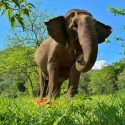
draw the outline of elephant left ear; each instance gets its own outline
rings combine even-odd
[[[65,45],[67,40],[67,31],[65,18],[63,16],[59,16],[57,17],[52,19],[47,22],[45,22],[45,24],[47,27],[48,32],[51,37],[57,42],[61,44]]]
[[[112,28],[109,26],[102,23],[98,21],[96,21],[96,28],[98,40],[98,43],[100,43],[104,42],[107,37],[112,33]]]

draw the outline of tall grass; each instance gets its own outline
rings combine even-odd
[[[81,95],[77,95],[74,99],[70,100],[68,100],[63,96],[59,98],[61,99],[56,100],[52,100],[52,102],[51,103],[46,105],[42,104],[41,104],[37,106],[33,103],[34,98],[30,98],[25,96],[21,96],[17,98],[7,98],[3,96],[0,97],[0,125],[125,125],[125,95],[122,91],[122,93],[118,93],[114,95],[111,95],[93,96],[89,98],[88,97],[84,97]]]

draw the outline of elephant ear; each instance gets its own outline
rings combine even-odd
[[[54,18],[50,20],[47,22],[45,22],[45,24],[47,27],[47,28],[49,34],[55,41],[64,45],[66,44],[67,37],[66,22],[64,17],[63,16],[59,16],[59,17]]]
[[[98,21],[96,21],[96,28],[98,40],[98,43],[100,43],[104,42],[107,37],[112,33],[112,28],[109,26],[102,23]]]

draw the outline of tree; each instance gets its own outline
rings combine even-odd
[[[31,3],[29,3],[25,0],[1,0],[0,3],[0,10],[2,11],[2,15],[6,13],[8,13],[8,18],[10,23],[11,21],[11,25],[13,29],[14,28],[17,22],[21,24],[23,28],[24,26],[24,18],[23,20],[24,15],[29,16],[29,14],[31,10],[34,6],[35,9],[35,6]]]
[[[9,47],[16,46],[20,46],[20,45],[24,46],[28,46],[33,48],[37,48],[44,39],[48,36],[46,28],[44,22],[48,21],[49,19],[53,17],[53,15],[51,14],[47,14],[47,11],[44,12],[39,9],[35,9],[37,10],[32,11],[30,15],[32,16],[28,17],[24,17],[24,21],[25,25],[23,28],[22,25],[20,25],[16,26],[16,27],[13,33],[9,35],[7,35],[7,46]]]
[[[90,77],[89,73],[85,73],[81,75],[80,78],[80,83],[79,87],[81,95],[82,94],[89,95],[89,90],[88,86],[89,88]]]
[[[113,63],[112,65],[115,72],[116,78],[125,68],[125,59],[124,58],[118,62]]]
[[[118,79],[118,83],[119,89],[125,89],[125,69],[119,74]]]
[[[90,77],[89,88],[90,94],[105,94],[113,92],[117,90],[117,86],[116,81],[115,73],[112,66],[107,66],[102,69],[100,70],[93,71],[90,73]]]
[[[18,76],[19,74],[23,74],[23,75],[29,82],[33,92],[35,91],[33,85],[31,78],[32,71],[33,72],[35,72],[35,64],[33,59],[34,49],[27,47],[28,48],[19,46],[17,47],[9,48],[5,50],[0,53],[1,60],[0,65],[0,70],[2,74],[11,75],[12,79],[11,77],[12,82],[14,80],[14,76]]]
[[[115,73],[117,77],[117,82],[119,89],[124,89],[125,87],[125,59],[122,59],[122,60],[116,63],[114,63],[114,67]]]

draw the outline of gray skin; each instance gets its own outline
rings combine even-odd
[[[111,33],[112,32],[112,28],[94,19],[90,13],[86,11],[82,10],[78,10],[74,9],[75,10],[71,10],[64,16],[60,16],[52,19],[45,23],[47,27],[48,32],[50,36],[44,41],[41,44],[37,49],[35,53],[35,60],[39,68],[41,91],[41,95],[40,93],[41,98],[46,96],[47,93],[48,95],[48,99],[50,100],[53,94],[55,97],[60,95],[60,89],[63,82],[65,80],[69,79],[67,95],[69,96],[67,97],[73,97],[77,92],[79,81],[81,71],[83,73],[89,71],[93,66],[96,60],[98,51],[98,44],[103,42]]]

